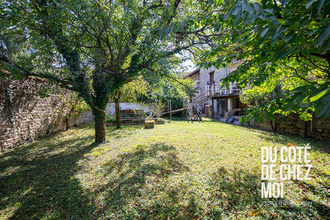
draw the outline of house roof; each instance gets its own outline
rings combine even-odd
[[[196,69],[198,70],[195,70],[187,75],[188,76],[186,76],[182,79],[185,79],[194,75],[200,72],[200,69]]]

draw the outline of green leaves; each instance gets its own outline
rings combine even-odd
[[[327,94],[324,95],[320,101],[319,100],[318,106],[315,111],[315,113],[316,115],[325,119],[330,117],[330,110],[329,112],[330,106],[330,95],[328,91]]]
[[[316,40],[316,47],[324,47],[325,51],[328,51],[330,49],[329,45],[330,37],[330,25],[328,24],[321,32],[317,39]]]
[[[330,8],[330,2],[322,0],[285,0],[280,4],[275,1],[264,1],[258,2],[246,1],[228,2],[222,6],[228,10],[222,13],[218,13],[216,17],[223,17],[219,21],[223,22],[222,26],[227,27],[227,31],[217,38],[218,47],[214,47],[204,55],[211,60],[205,67],[214,66],[218,68],[230,63],[238,56],[245,61],[235,72],[230,74],[223,82],[224,85],[234,81],[239,82],[241,88],[252,91],[260,91],[253,97],[248,97],[251,109],[255,107],[254,98],[264,95],[262,105],[257,106],[259,113],[271,118],[271,114],[275,113],[286,114],[293,112],[303,115],[310,114],[314,110],[317,117],[329,117],[326,110],[327,105],[329,81],[329,69],[330,29],[328,12]],[[272,94],[273,85],[265,83],[270,82],[283,88],[283,92],[277,91]],[[216,24],[215,30],[219,30],[220,23]],[[261,88],[269,86],[265,92]],[[213,54],[217,58],[210,58]],[[262,109],[266,105],[268,109]],[[254,118],[258,118],[256,113]]]
[[[266,28],[261,32],[260,36],[263,37],[265,36],[269,29],[270,28]]]
[[[290,32],[286,34],[283,38],[284,41],[287,42],[292,39],[295,34],[295,32],[294,31],[290,31]]]
[[[306,5],[306,9],[307,9],[317,0],[310,0]]]
[[[312,102],[316,101],[325,96],[326,95],[330,94],[330,88],[326,88],[328,89],[322,90],[317,92],[312,95],[311,94],[310,101]]]
[[[326,118],[330,117],[329,109],[330,93],[330,89],[329,84],[325,84],[320,87],[310,86],[302,86],[297,88],[293,91],[294,93],[295,94],[287,99],[287,103],[284,108],[286,111],[297,110],[302,107],[303,108],[307,108],[314,107],[315,109],[315,115],[318,117]]]
[[[316,11],[316,15],[320,14],[322,8],[325,2],[325,0],[318,0],[316,4],[314,5],[317,12]]]
[[[25,77],[29,75],[34,77],[45,78],[49,81],[58,85],[77,92],[95,112],[104,112],[106,106],[112,93],[130,81],[136,76],[144,71],[158,67],[171,66],[170,59],[191,43],[185,39],[187,35],[184,31],[192,31],[204,22],[212,22],[213,18],[209,16],[205,21],[201,19],[193,19],[191,15],[200,16],[200,5],[192,2],[172,1],[162,4],[157,1],[142,1],[138,0],[126,1],[87,1],[75,0],[69,1],[7,1],[0,5],[0,11],[5,11],[4,16],[0,18],[0,42],[6,42],[7,48],[1,48],[1,52],[11,59],[3,59],[6,64],[0,67],[15,74]],[[176,31],[181,31],[176,35],[172,34]],[[4,36],[8,36],[8,44]],[[11,71],[14,67],[18,71]],[[210,5],[215,1],[209,1]],[[100,132],[104,137],[104,132]]]

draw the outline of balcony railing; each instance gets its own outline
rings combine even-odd
[[[215,83],[211,85],[207,85],[206,87],[207,95],[210,96],[223,96],[234,95],[238,95],[240,93],[240,89],[237,87],[237,83],[236,82],[234,83],[230,83],[229,88],[230,89],[222,88],[220,91],[220,83]]]

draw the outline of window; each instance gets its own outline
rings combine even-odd
[[[214,72],[216,71],[213,71],[209,73],[210,77],[210,81],[213,82],[214,82]]]

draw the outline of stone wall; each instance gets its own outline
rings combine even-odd
[[[64,102],[64,98],[69,100],[70,95],[70,91],[53,87],[55,89],[56,93],[44,98],[36,94],[41,90],[39,89],[46,85],[45,82],[31,79],[18,80],[0,79],[0,151],[4,151],[13,148],[17,147],[25,141],[33,140],[36,138],[46,136],[59,131],[66,129],[68,123],[69,127],[75,126],[85,122],[93,121],[93,117],[91,112],[86,112],[74,117],[67,121],[64,116],[68,113],[70,109]]]
[[[307,122],[300,120],[299,115],[292,114],[288,116],[279,115],[275,115],[276,127],[276,131],[286,133],[297,135],[304,137],[309,137],[326,140],[330,140],[330,119],[324,120],[323,119],[314,117],[312,120]],[[271,130],[271,126],[269,120],[264,118],[263,123],[258,123],[255,121],[249,123],[254,127],[260,128],[266,130]],[[273,124],[274,128],[275,126],[274,122]]]

